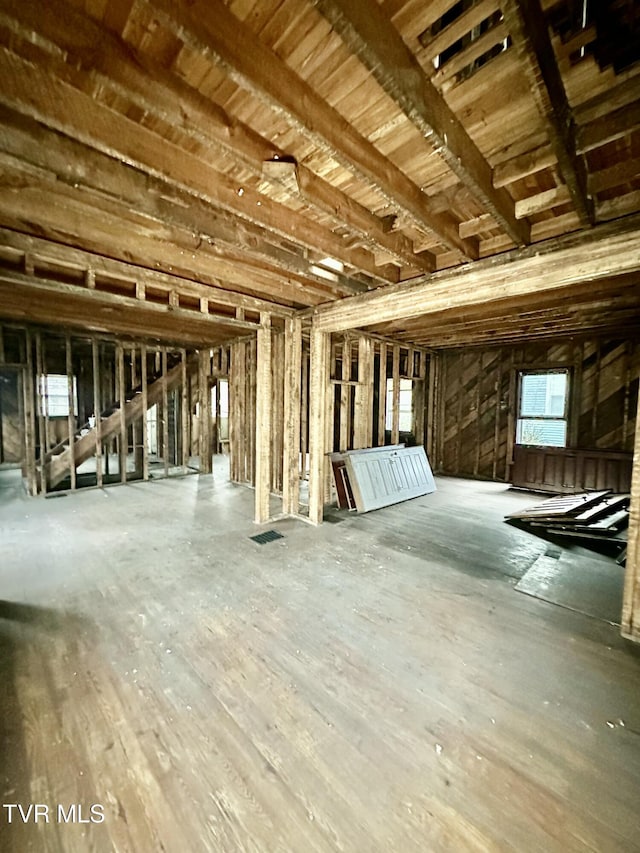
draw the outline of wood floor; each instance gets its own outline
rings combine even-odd
[[[440,478],[438,493],[399,506],[315,528],[288,519],[274,525],[285,537],[262,547],[251,541],[253,492],[206,476],[134,484],[51,499],[24,498],[13,486],[12,471],[0,473],[0,623],[1,803],[47,804],[50,822],[0,818],[0,849],[7,851],[127,851],[287,853],[461,851],[640,851],[640,656],[619,638],[617,627],[518,593],[512,587],[547,544],[501,522],[504,513],[531,503],[531,496],[510,493],[498,485]],[[104,807],[103,823],[59,823],[56,809],[79,803],[86,821],[92,804]]]

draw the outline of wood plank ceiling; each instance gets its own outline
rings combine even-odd
[[[439,293],[467,270],[504,257],[532,256],[531,244],[562,248],[565,235],[586,234],[579,250],[588,253],[590,234],[640,230],[640,174],[640,12],[631,0],[352,0],[0,0],[0,316],[135,333],[190,342],[218,343],[254,326],[263,310],[282,316],[357,294],[356,306],[373,290],[434,283]],[[640,317],[637,263],[617,266],[558,291],[502,293],[499,300],[429,305],[428,287],[420,291],[424,306],[406,319],[367,319],[370,330],[433,347],[535,338],[542,335],[637,334]]]

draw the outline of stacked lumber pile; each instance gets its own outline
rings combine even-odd
[[[613,552],[620,564],[625,563],[630,495],[605,490],[560,496],[545,500],[535,506],[506,516],[507,521],[541,535],[570,541],[587,546],[604,547]]]

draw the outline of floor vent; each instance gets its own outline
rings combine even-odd
[[[45,495],[45,499],[49,499],[62,498],[67,496],[66,493],[62,492],[60,493],[54,493]]]
[[[275,530],[269,530],[262,533],[249,537],[253,541],[261,545],[266,544],[269,542],[274,541],[281,538],[284,538],[283,534],[282,534]]]

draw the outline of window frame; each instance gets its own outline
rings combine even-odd
[[[400,377],[400,385],[398,393],[398,403],[399,409],[398,413],[399,433],[408,434],[413,434],[415,420],[414,419],[414,397],[415,391],[414,380],[406,377]],[[388,432],[393,429],[393,377],[387,377],[386,384],[385,430]],[[404,406],[401,403],[408,393],[410,396],[410,407]],[[406,420],[403,421],[403,417],[408,415],[409,425],[409,429],[404,429],[402,424],[406,424]],[[408,387],[403,383],[409,383]]]
[[[532,368],[526,367],[518,368],[516,372],[517,380],[517,388],[515,422],[515,436],[514,441],[516,446],[545,447],[562,449],[569,447],[570,434],[571,398],[573,378],[572,368],[565,366],[557,366],[555,367]],[[525,376],[540,375],[548,376],[554,374],[563,374],[566,378],[563,413],[559,415],[522,415],[523,391],[524,380]],[[542,444],[538,442],[525,442],[518,439],[521,421],[536,421],[536,420],[545,422],[552,421],[559,421],[565,424],[564,444]]]
[[[38,390],[37,399],[39,416],[45,417],[50,420],[69,418],[69,377],[72,381],[73,405],[73,417],[78,418],[78,389],[77,377],[74,373],[70,378],[68,374],[57,373],[43,373],[38,375]],[[64,380],[66,387],[66,394],[50,393],[51,380],[60,380],[59,385]],[[51,404],[54,403],[53,412]],[[65,401],[63,406],[61,401]]]

